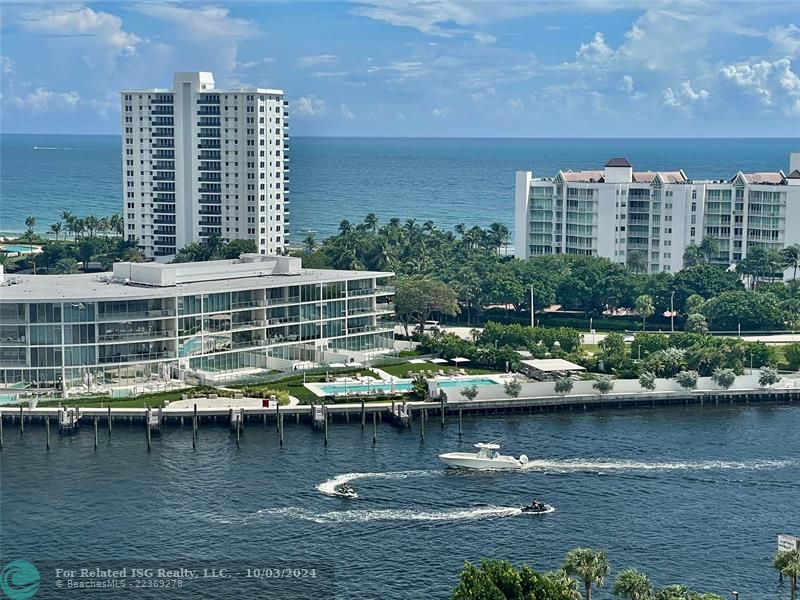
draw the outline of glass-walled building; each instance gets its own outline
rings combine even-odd
[[[248,373],[274,369],[289,370],[299,362],[309,365],[368,359],[393,348],[392,273],[301,269],[299,258],[251,255],[235,260],[177,264],[117,263],[113,273],[48,276],[5,276],[0,286],[0,385],[11,387],[67,388],[90,381],[106,385],[121,385],[153,377],[181,379],[190,374],[205,377],[217,373]]]

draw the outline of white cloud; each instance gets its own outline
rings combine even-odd
[[[340,107],[340,109],[342,116],[349,120],[354,120],[355,118],[354,114],[353,113],[348,107],[346,104],[342,103]]]
[[[705,101],[709,96],[708,91],[703,89],[696,91],[692,88],[691,82],[687,80],[681,84],[681,92],[683,96],[688,102],[693,103],[700,101]]]
[[[493,44],[497,42],[497,37],[485,33],[477,32],[473,34],[473,39],[478,42],[482,44]]]
[[[704,89],[694,90],[690,80],[685,80],[676,91],[669,87],[662,91],[662,95],[663,105],[674,109],[688,111],[693,104],[701,103],[706,101],[710,95],[708,91]]]
[[[800,28],[793,24],[786,26],[776,26],[769,30],[767,37],[772,43],[776,50],[783,56],[794,57],[800,55]]]
[[[30,32],[44,35],[61,36],[87,36],[96,38],[120,53],[130,55],[136,53],[136,47],[142,40],[137,36],[122,29],[122,19],[118,16],[100,11],[97,12],[86,6],[70,6],[43,10],[38,10],[23,14],[20,23],[21,28]]]
[[[438,107],[434,107],[431,111],[431,115],[436,118],[447,118],[450,114],[450,109],[443,107],[442,108]]]
[[[323,55],[307,56],[298,59],[299,64],[305,67],[311,67],[321,65],[336,63],[339,59],[337,55],[331,54],[321,54]]]
[[[623,75],[621,86],[620,86],[623,91],[628,94],[632,94],[634,90],[634,81],[631,76],[626,74],[627,75]]]
[[[37,87],[34,91],[22,96],[12,96],[7,99],[12,105],[21,110],[29,111],[35,113],[41,113],[51,110],[66,109],[70,110],[75,108],[81,100],[77,91],[63,92],[54,92],[43,87]]]
[[[9,57],[5,56],[0,56],[0,68],[3,74],[9,75],[14,73],[16,68],[16,64],[14,60]]]
[[[517,116],[521,115],[525,109],[525,104],[523,100],[519,98],[512,98],[508,103],[509,109],[512,115]]]
[[[277,61],[273,58],[269,57],[266,57],[261,59],[249,61],[241,62],[237,62],[236,67],[240,69],[250,69],[262,65],[269,64],[273,64]]]
[[[616,57],[616,52],[610,47],[606,43],[602,32],[596,32],[592,41],[587,44],[581,44],[578,51],[576,53],[577,63],[582,66],[588,64],[589,66],[606,64]]]
[[[318,117],[326,112],[326,104],[324,100],[312,94],[300,98],[292,103],[292,115],[301,118],[313,118]]]
[[[148,16],[160,18],[176,25],[183,29],[193,37],[203,40],[212,40],[220,38],[228,38],[243,39],[255,37],[259,34],[258,26],[252,21],[245,19],[231,17],[230,12],[227,8],[208,6],[197,8],[190,8],[170,3],[141,3],[134,6],[134,9]]]
[[[765,60],[749,63],[742,63],[723,67],[720,72],[721,77],[749,95],[758,98],[763,105],[769,107],[776,107],[788,114],[800,114],[800,77],[793,72],[791,62],[787,57],[772,62]]]

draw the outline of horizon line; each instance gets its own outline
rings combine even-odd
[[[800,140],[800,135],[796,136],[647,136],[422,136],[394,135],[294,135],[288,139],[306,138],[355,139],[419,139],[442,140],[446,139],[461,140],[479,139],[512,140],[637,140],[641,139],[654,140],[678,140],[685,139],[696,140],[700,139],[707,140],[767,139],[774,140]],[[75,136],[116,137],[121,138],[121,134],[107,133],[84,133],[72,132],[68,133],[32,132],[0,132],[0,135],[22,135]]]

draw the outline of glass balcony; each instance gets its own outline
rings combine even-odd
[[[146,353],[126,354],[116,354],[108,356],[99,356],[99,364],[131,362],[163,359],[170,358],[174,358],[174,352],[170,352],[166,350]]]

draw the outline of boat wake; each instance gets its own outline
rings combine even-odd
[[[361,523],[377,521],[436,522],[460,521],[510,517],[523,514],[521,508],[497,506],[487,506],[439,511],[419,511],[411,509],[393,509],[353,510],[322,512],[315,512],[304,509],[292,507],[269,509],[264,509],[257,512],[258,516],[268,516],[272,515],[281,516],[322,524],[343,523]]]
[[[439,476],[443,475],[443,472],[431,470],[410,470],[408,471],[384,472],[357,472],[341,474],[334,477],[320,484],[315,489],[327,495],[333,496],[337,495],[335,491],[341,485],[358,480],[369,479],[400,479],[424,477]]]
[[[697,471],[720,470],[765,470],[778,469],[798,463],[793,460],[718,461],[657,462],[644,462],[629,460],[597,459],[568,459],[564,460],[530,460],[522,469],[526,471],[565,472],[573,472],[588,471],[593,472],[616,471],[681,471],[686,470]]]

